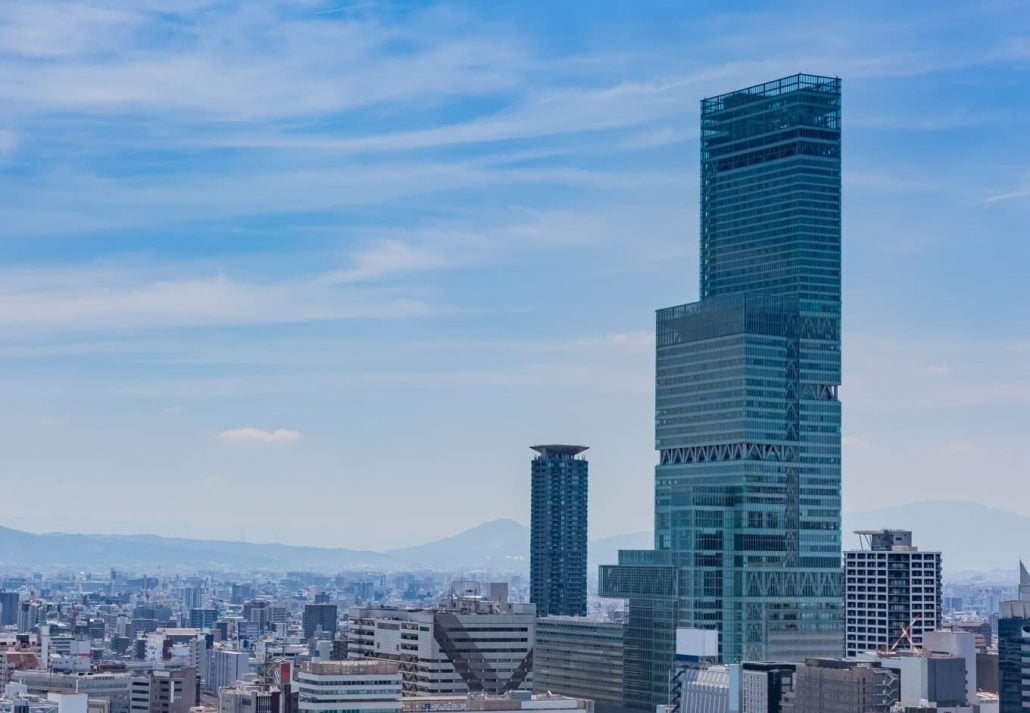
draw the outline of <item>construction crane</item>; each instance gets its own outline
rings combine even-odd
[[[899,645],[904,641],[908,642],[910,650],[917,653],[922,653],[921,649],[915,642],[912,637],[912,631],[914,626],[921,621],[921,617],[917,616],[907,625],[901,624],[901,633],[895,641],[893,645],[888,649],[888,653],[895,653]]]

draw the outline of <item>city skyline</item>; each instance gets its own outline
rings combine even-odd
[[[0,68],[9,105],[0,120],[4,278],[0,287],[0,394],[10,502],[1,524],[35,531],[130,532],[373,548],[443,536],[497,517],[526,521],[525,444],[552,439],[591,444],[592,537],[651,529],[653,308],[696,298],[698,99],[802,70],[834,74],[847,82],[844,181],[844,498],[846,511],[949,496],[1010,508],[1005,487],[1030,464],[1023,450],[1030,390],[1025,310],[1030,288],[1012,266],[1030,258],[1022,233],[1030,207],[1022,124],[1030,105],[1021,83],[1030,54],[1014,20],[1028,12],[1015,3],[984,3],[927,14],[922,3],[832,9],[808,3],[777,14],[790,28],[777,37],[756,4],[732,15],[683,10],[662,2],[644,17],[602,2],[589,11],[569,2],[550,11],[499,2],[489,15],[473,4],[320,4],[242,8],[198,1],[171,13],[154,3],[17,4],[0,26]],[[283,491],[302,518],[265,527],[247,516]],[[335,518],[343,490],[398,514],[389,532],[378,526],[383,509]],[[444,516],[431,523],[410,516],[425,506]]]

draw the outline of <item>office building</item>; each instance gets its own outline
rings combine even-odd
[[[794,679],[794,689],[785,696],[780,709],[785,713],[889,713],[892,706],[898,699],[898,677],[895,671],[882,667],[878,662],[868,662],[834,659],[809,659],[802,665],[797,666]]]
[[[218,713],[282,713],[283,699],[280,687],[263,685],[255,682],[241,682],[218,689]],[[321,713],[325,713],[324,708]]]
[[[87,695],[89,701],[107,701],[110,713],[129,713],[131,674],[121,672],[60,673],[44,670],[26,670],[13,673],[11,680],[23,686],[28,694],[44,697],[52,692],[72,691]]]
[[[401,708],[402,680],[398,662],[372,659],[325,662],[305,662],[295,670],[294,685],[297,695],[299,713],[330,713],[336,711],[346,711],[350,713],[395,713]]]
[[[538,693],[551,693],[592,700],[598,713],[618,713],[623,707],[623,627],[621,623],[598,621],[582,617],[552,617],[538,618],[536,625],[536,641],[533,654],[534,662],[534,690]]]
[[[18,592],[1,591],[0,594],[0,626],[16,626],[18,622],[19,600],[19,596]]]
[[[942,657],[949,656],[963,660],[964,676],[965,704],[971,706],[977,704],[977,692],[982,689],[979,678],[978,652],[976,646],[976,634],[969,631],[938,631],[925,631],[922,645],[924,653],[933,656]]]
[[[650,710],[667,701],[676,626],[718,629],[721,661],[764,660],[798,661],[810,656],[839,656],[844,647],[840,525],[840,401],[840,79],[796,75],[701,101],[701,301],[658,311],[656,323],[656,397],[655,550],[620,552],[619,564],[600,568],[600,594],[627,600],[625,689],[628,707]]]
[[[581,455],[587,448],[583,446],[561,445],[538,445],[531,448],[539,454],[531,461],[531,563],[530,602],[536,605],[540,617],[555,615],[585,616],[587,612],[587,545],[588,463]]]
[[[194,608],[189,611],[188,627],[202,630],[210,630],[214,628],[219,616],[218,610],[209,608]]]
[[[533,605],[497,603],[477,598],[452,597],[434,609],[409,609],[358,607],[350,610],[351,627],[348,636],[348,654],[350,658],[378,658],[397,662],[400,666],[406,696],[422,696],[473,693],[501,694],[518,689],[531,690],[533,685],[533,654],[536,616]]]
[[[1030,601],[1024,600],[1002,602],[998,624],[998,647],[999,709],[1000,713],[1021,713],[1030,710]]]
[[[921,552],[912,545],[912,533],[903,530],[858,531],[865,549],[845,552],[845,655],[851,656],[870,651],[920,649],[924,633],[941,627],[942,605],[941,555],[937,552]]]
[[[303,612],[303,630],[305,639],[311,639],[317,632],[321,632],[322,638],[333,639],[337,631],[337,608],[336,604],[321,603],[319,604],[305,604]]]
[[[130,687],[130,713],[189,713],[192,707],[199,705],[199,682],[196,670],[189,668],[167,670],[154,670],[141,675],[132,677]]]
[[[781,703],[784,696],[793,690],[796,665],[787,663],[745,662],[740,665],[740,713],[781,713]]]
[[[739,699],[739,665],[712,665],[699,667],[687,667],[677,669],[673,677],[675,711],[686,713],[725,713],[738,710],[736,703]]]
[[[218,648],[214,648],[207,651],[208,661],[208,675],[204,681],[204,689],[213,694],[218,692],[221,688],[233,686],[249,672],[249,658],[246,652]]]
[[[542,694],[531,694],[527,691],[518,690],[502,695],[469,694],[460,696],[436,696],[429,698],[402,698],[401,713],[466,713],[486,711],[501,712],[531,711],[535,713],[594,713],[593,704],[591,700],[570,698],[565,696]]]

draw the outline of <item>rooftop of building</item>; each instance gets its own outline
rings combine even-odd
[[[304,662],[299,665],[299,671],[307,673],[326,675],[384,675],[397,674],[399,670],[399,664],[393,661],[374,659],[350,659],[339,661],[312,661]]]
[[[516,691],[502,695],[473,694],[445,696],[425,696],[402,698],[401,710],[405,713],[420,713],[426,711],[495,711],[528,709],[541,710],[567,709],[572,710],[589,710],[591,701],[548,693],[538,694],[531,694],[527,691]]]
[[[570,459],[586,451],[590,447],[578,445],[548,444],[530,446],[530,448],[538,453],[542,459]]]
[[[727,103],[727,99],[769,98],[803,90],[813,90],[822,92],[840,94],[840,78],[817,75],[798,73],[718,95],[702,99],[702,112],[720,111]]]

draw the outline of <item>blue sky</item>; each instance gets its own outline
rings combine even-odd
[[[930,498],[970,499],[1028,514],[1022,482],[1030,470],[1030,133],[1030,9],[1022,2],[711,3],[594,1],[425,3],[362,0],[226,3],[205,0],[9,1],[0,15],[0,441],[6,497],[2,524],[39,531],[136,532],[374,548],[418,542],[501,516],[527,521],[529,444],[562,441],[591,445],[591,531],[597,536],[649,529],[653,488],[653,309],[697,299],[698,105],[700,98],[800,71],[842,76],[844,84],[845,510],[857,510]]]

